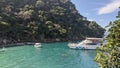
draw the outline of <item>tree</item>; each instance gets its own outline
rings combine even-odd
[[[55,39],[57,38],[62,39],[67,38],[65,39],[71,38],[71,41],[73,37],[81,38],[85,38],[86,36],[93,37],[100,37],[103,35],[104,31],[104,29],[98,25],[97,24],[96,22],[92,23],[94,25],[90,25],[90,28],[89,25],[90,21],[86,20],[88,19],[83,20],[84,16],[81,15],[76,9],[74,4],[69,0],[0,0],[0,37],[1,39],[4,35],[8,40],[9,38],[15,40],[27,41],[31,40],[32,41],[37,40],[41,40],[41,41],[45,39]]]
[[[35,5],[35,6],[39,8],[45,5],[43,1],[42,0],[38,0]]]
[[[99,47],[97,51],[97,55],[96,56],[95,61],[99,64],[100,68],[120,68],[120,10],[117,17],[119,19],[115,21],[114,22],[109,24],[109,28],[108,33],[109,33],[106,38],[106,41],[104,45]]]

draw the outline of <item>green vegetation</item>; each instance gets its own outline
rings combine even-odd
[[[22,41],[29,41],[38,40],[40,41],[46,39],[57,39],[55,38],[62,39],[74,39],[78,38],[79,39],[87,37],[102,37],[104,33],[104,29],[100,26],[94,21],[89,21],[85,19],[87,18],[79,14],[77,10],[75,8],[74,4],[73,4],[68,0],[0,0],[0,38],[4,38]]]
[[[120,68],[120,11],[119,12],[117,17],[119,18],[119,19],[113,22],[114,23],[111,22],[109,26],[110,29],[108,31],[109,33],[107,37],[106,38],[106,43],[102,46],[98,48],[97,55],[95,59],[96,63],[97,61],[100,67],[101,68]]]

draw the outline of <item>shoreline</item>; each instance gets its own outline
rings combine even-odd
[[[4,44],[0,45],[0,48],[4,48],[3,47],[7,48],[11,47],[24,46],[31,46],[35,45],[36,42],[23,42],[25,43],[22,42],[20,43],[6,44],[7,45]],[[44,43],[57,43],[55,42],[41,42]],[[67,41],[60,41],[63,42],[69,42]]]
[[[72,40],[74,39],[70,40],[66,39],[68,40],[62,40],[56,39],[58,40],[54,39],[55,40],[51,39],[53,40],[47,39],[49,40],[39,41],[22,41],[10,42],[6,42],[6,44],[4,43],[0,43],[0,48],[7,47],[5,48],[11,47],[22,46],[26,45],[24,46],[30,46],[35,44],[36,43],[49,43],[62,42],[70,42],[77,41],[81,41],[83,39],[76,39]]]

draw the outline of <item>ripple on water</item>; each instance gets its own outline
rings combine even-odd
[[[98,66],[93,60],[96,54],[95,55],[95,50],[74,50],[70,49],[67,47],[67,43],[46,43],[42,44],[43,48],[41,48],[37,49],[32,46],[24,46],[16,47],[6,48],[6,51],[4,52],[0,52],[0,68],[98,68]]]

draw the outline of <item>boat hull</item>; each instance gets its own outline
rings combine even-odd
[[[41,45],[34,45],[34,47],[39,48],[41,48]]]
[[[98,47],[91,48],[89,47],[85,48],[87,47],[76,46],[72,46],[71,48],[71,46],[68,48],[75,49],[87,49],[91,50],[89,49],[93,50],[97,48]]]
[[[72,49],[95,49],[101,45],[83,45],[73,44],[69,44],[68,47]]]

